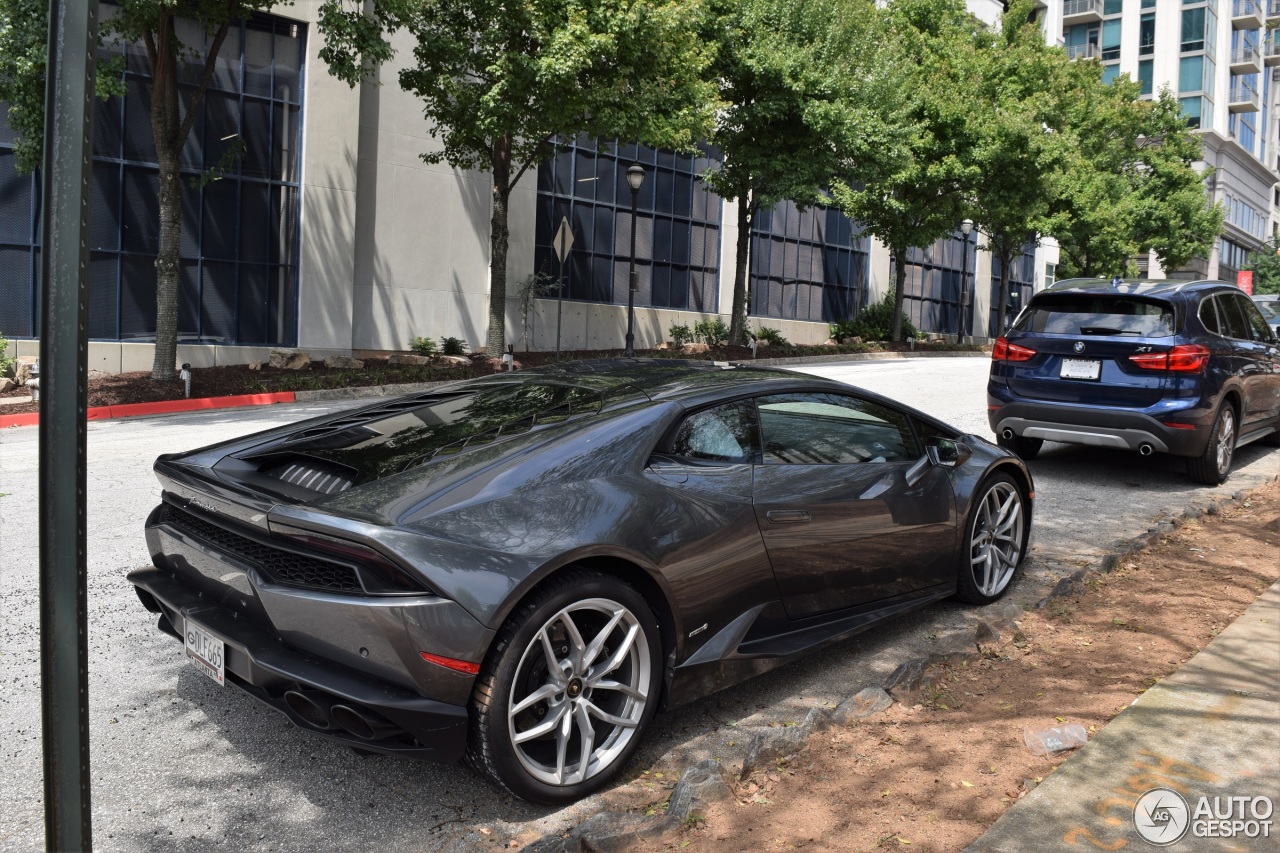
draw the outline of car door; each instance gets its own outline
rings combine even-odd
[[[956,577],[954,495],[946,471],[929,466],[923,477],[908,485],[904,475],[923,453],[909,420],[902,412],[854,395],[823,392],[770,395],[756,399],[763,451],[753,482],[753,503],[766,548],[789,618],[802,618],[869,603],[948,582]]]
[[[1233,372],[1242,380],[1244,399],[1241,416],[1241,427],[1243,432],[1258,422],[1270,420],[1280,414],[1280,353],[1265,322],[1246,295],[1230,293],[1216,297],[1220,318],[1225,319],[1222,325],[1228,328],[1233,351]]]

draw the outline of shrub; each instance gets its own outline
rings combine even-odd
[[[772,346],[789,346],[789,342],[781,333],[779,329],[762,326],[754,332],[754,336],[757,341],[766,343]]]
[[[410,350],[419,355],[430,357],[437,355],[437,345],[433,339],[424,337],[415,337],[409,344]]]
[[[838,342],[843,343],[847,338],[858,337],[868,340],[886,341],[891,339],[893,320],[894,294],[891,289],[881,302],[867,305],[851,320],[845,320],[831,326],[831,336]],[[919,334],[904,313],[902,317],[902,330],[904,339],[913,339]]]
[[[713,348],[719,346],[728,341],[729,330],[725,323],[718,318],[701,320],[695,324],[693,331],[696,338]]]
[[[451,356],[461,356],[466,354],[469,345],[464,340],[454,337],[441,337],[441,354]]]
[[[694,340],[694,332],[686,325],[673,325],[668,330],[668,334],[675,346],[680,347]]]
[[[0,375],[3,375],[8,369],[15,359],[7,355],[8,344],[10,342],[0,333]]]

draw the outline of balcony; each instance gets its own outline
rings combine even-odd
[[[1068,27],[1080,24],[1098,22],[1102,21],[1103,0],[1064,0],[1063,13],[1063,26]]]
[[[1252,86],[1238,84],[1231,87],[1228,103],[1228,108],[1231,113],[1256,112],[1260,110],[1260,99],[1258,93]]]
[[[1262,5],[1258,0],[1233,0],[1232,7],[1232,25],[1234,29],[1256,29],[1264,26],[1264,19]]]
[[[1098,44],[1083,44],[1067,46],[1068,58],[1072,60],[1085,59],[1098,59],[1100,56],[1100,49]]]
[[[1267,24],[1271,24],[1280,23],[1280,0],[1267,0],[1266,19]]]
[[[1280,65],[1280,42],[1274,35],[1268,37],[1263,45],[1264,61],[1265,65],[1270,66]]]
[[[1232,74],[1241,75],[1261,72],[1263,63],[1262,55],[1258,49],[1251,44],[1231,50],[1230,70]]]

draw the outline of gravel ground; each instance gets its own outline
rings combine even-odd
[[[599,797],[560,811],[511,801],[464,770],[377,757],[362,758],[300,732],[238,691],[221,689],[185,663],[179,644],[155,631],[154,618],[141,609],[123,575],[148,561],[141,524],[159,496],[150,461],[160,452],[186,449],[355,404],[346,401],[90,423],[89,457],[90,712],[95,848],[102,851],[177,850],[468,850],[508,838],[526,839],[572,825],[600,806]],[[1011,594],[1013,602],[1033,603],[1055,579],[1103,555],[1114,542],[1140,534],[1160,519],[1273,479],[1280,473],[1280,453],[1255,446],[1240,450],[1231,480],[1216,490],[1191,485],[1179,460],[1055,447],[1031,464],[1039,492],[1032,558]],[[0,596],[0,725],[5,733],[0,750],[0,851],[43,849],[37,587],[37,430],[23,427],[0,434]],[[658,717],[634,766],[677,766],[694,758],[729,755],[737,726],[800,719],[812,707],[836,703],[865,685],[878,683],[901,661],[927,652],[938,636],[968,624],[976,611],[946,602],[742,685]],[[987,434],[984,406],[986,359],[948,357],[814,367],[810,371],[881,391],[978,433]]]

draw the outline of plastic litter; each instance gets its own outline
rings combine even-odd
[[[1080,724],[1069,723],[1040,731],[1024,730],[1024,741],[1028,749],[1036,755],[1045,755],[1079,747],[1088,742],[1088,737],[1084,728]]]

